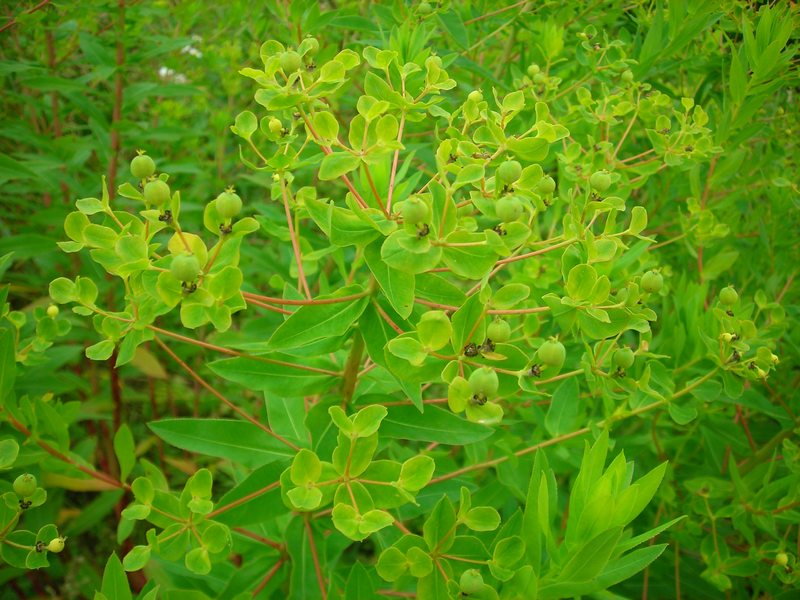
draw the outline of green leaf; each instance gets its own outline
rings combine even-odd
[[[390,267],[416,275],[436,267],[441,259],[443,249],[439,246],[431,246],[430,241],[426,238],[419,239],[416,235],[412,235],[403,230],[398,230],[386,238],[381,248],[381,257]]]
[[[597,274],[595,270],[592,266],[584,264],[578,264],[569,271],[566,287],[567,292],[571,298],[578,301],[582,301],[589,298],[597,280]]]
[[[122,424],[114,436],[113,444],[120,468],[120,477],[121,481],[125,481],[130,473],[135,463],[136,458],[135,453],[135,442],[130,427],[126,424]]]
[[[137,477],[131,485],[131,489],[137,501],[147,505],[151,503],[154,497],[155,491],[153,484],[147,477]]]
[[[265,515],[275,518],[290,511],[282,503],[280,497],[281,490],[279,485],[275,485],[284,469],[285,464],[272,462],[256,469],[223,496],[217,501],[218,508],[226,508],[215,517],[215,521],[234,526],[240,526],[263,522]]]
[[[441,553],[445,553],[452,547],[455,537],[456,515],[452,502],[444,495],[436,505],[423,525],[423,537],[428,546],[429,550]]]
[[[101,361],[107,359],[112,355],[115,345],[113,341],[109,340],[103,340],[86,348],[85,354],[88,359]]]
[[[350,569],[347,581],[345,585],[344,596],[347,600],[373,600],[376,596],[376,589],[368,571],[361,562],[356,562]]]
[[[674,402],[670,402],[668,406],[669,415],[676,424],[685,425],[691,422],[698,416],[698,412],[695,407],[687,405],[680,405]]]
[[[149,428],[162,439],[175,447],[209,456],[231,460],[253,468],[278,460],[285,460],[294,456],[294,451],[251,423],[242,421],[218,419],[214,420],[203,419],[180,418],[163,420],[149,423]]]
[[[498,542],[493,552],[492,558],[488,564],[491,572],[494,576],[502,581],[509,581],[514,575],[513,567],[521,559],[525,552],[525,545],[523,541],[519,536],[515,535],[502,539]]]
[[[353,418],[353,433],[362,438],[368,437],[376,433],[380,426],[381,422],[386,416],[388,411],[383,405],[372,405],[361,409]]]
[[[490,436],[494,432],[491,428],[465,420],[449,411],[432,405],[427,405],[423,415],[414,406],[393,406],[388,408],[388,413],[381,426],[381,436],[385,437],[437,443],[449,445],[465,445],[480,441]]]
[[[361,161],[359,157],[347,152],[335,152],[325,156],[321,162],[318,175],[321,180],[328,181],[336,179],[356,169],[359,165]]]
[[[333,422],[339,430],[349,436],[353,433],[353,422],[346,414],[343,409],[339,406],[334,405],[329,408],[328,412]]]
[[[269,348],[273,350],[283,350],[299,348],[320,340],[334,338],[344,335],[365,309],[369,300],[366,296],[355,299],[336,303],[304,305],[297,310],[282,324],[275,330],[268,342]],[[340,290],[335,294],[328,297],[332,298],[355,294],[362,291],[361,286],[349,286]]]
[[[406,554],[410,574],[414,577],[420,578],[426,576],[432,572],[433,568],[433,562],[429,554],[417,547],[411,547]]]
[[[462,521],[466,526],[474,531],[493,531],[500,525],[500,516],[496,509],[487,506],[471,508],[463,517]]]
[[[522,110],[525,105],[525,97],[523,91],[518,90],[513,92],[512,92],[505,96],[502,103],[502,108],[504,112],[514,112]]]
[[[448,235],[442,248],[442,258],[445,264],[457,275],[474,280],[481,279],[492,269],[497,259],[497,254],[486,242],[486,235],[482,233],[469,233],[461,231],[455,231]],[[459,245],[462,244],[481,244],[482,245]]]
[[[101,591],[107,598],[117,600],[131,600],[132,596],[128,582],[122,563],[117,556],[116,553],[112,553],[107,562],[103,574]]]
[[[309,444],[309,431],[305,424],[306,413],[304,403],[296,398],[287,398],[265,393],[265,400],[270,428],[276,433],[290,440],[300,446],[305,446]]]
[[[571,557],[558,576],[557,581],[561,582],[572,581],[587,581],[595,577],[605,568],[614,549],[622,534],[622,527],[615,527],[602,532],[581,546]]]
[[[501,309],[518,308],[520,304],[530,296],[530,288],[526,285],[518,283],[512,283],[502,287],[491,297],[491,304],[494,308]]]
[[[729,91],[734,105],[741,105],[746,95],[747,82],[746,70],[740,58],[738,50],[733,49],[731,53],[731,63],[729,73]]]
[[[316,568],[309,540],[309,530],[313,536],[313,527],[306,528],[303,516],[298,516],[290,521],[285,533],[286,548],[290,558],[290,589],[289,596],[290,600],[322,600],[322,593],[316,579]],[[326,556],[322,552],[319,557],[323,574],[327,571]],[[323,539],[315,539],[315,544],[317,548],[323,547]]]
[[[200,575],[208,574],[211,570],[211,564],[208,551],[205,547],[199,547],[191,550],[186,554],[184,562],[187,569],[193,573]]]
[[[319,111],[314,114],[312,118],[314,128],[319,137],[329,145],[338,139],[339,125],[336,119],[332,113],[328,111]]]
[[[364,254],[367,264],[389,302],[398,314],[403,318],[408,318],[413,309],[415,293],[415,276],[410,273],[396,269],[386,264],[381,257],[382,240],[377,240],[365,247]]]
[[[451,317],[451,321],[453,329],[452,340],[453,347],[456,352],[460,354],[467,342],[481,343],[484,339],[483,335],[485,327],[485,308],[480,299],[479,294],[472,294],[463,304]]]
[[[609,563],[597,578],[598,589],[605,589],[632,577],[644,569],[663,553],[668,544],[656,544],[630,553]]]
[[[240,137],[246,140],[250,140],[253,134],[258,128],[258,119],[254,113],[250,111],[245,111],[238,114],[235,119],[235,123],[231,130]]]
[[[442,13],[437,13],[437,18],[443,29],[449,33],[461,48],[466,49],[470,47],[470,39],[469,32],[462,19],[456,10],[449,10],[448,12]]]
[[[385,348],[393,355],[408,361],[412,365],[417,366],[422,365],[427,357],[425,349],[419,341],[409,335],[406,335],[390,340]]]
[[[298,487],[288,491],[287,496],[296,510],[307,512],[318,508],[322,501],[322,491],[315,487]]]
[[[359,533],[364,536],[368,536],[390,525],[394,522],[394,518],[386,511],[378,509],[374,509],[364,513],[358,527]]]
[[[513,137],[508,139],[507,144],[510,151],[523,160],[534,163],[538,163],[542,161],[546,158],[549,151],[549,144],[547,140],[542,137],[527,137],[519,139]]]
[[[125,571],[130,572],[141,570],[149,562],[151,554],[151,547],[147,545],[136,545],[127,553],[122,562]]]
[[[478,182],[483,179],[485,171],[483,164],[470,164],[460,169],[453,185],[454,189],[457,189],[465,185]]]
[[[250,390],[259,391],[295,398],[327,390],[334,377],[329,374],[306,370],[306,368],[323,368],[329,365],[318,359],[300,359],[286,355],[274,354],[268,359],[241,357],[220,360],[207,364],[211,371]]]
[[[376,567],[378,573],[384,580],[392,582],[400,578],[408,569],[408,562],[404,553],[395,547],[390,547],[382,552],[377,562]]]
[[[350,539],[358,541],[362,540],[366,535],[360,533],[359,528],[360,520],[360,516],[354,507],[349,504],[343,503],[336,503],[332,510],[331,515],[334,526],[342,533]]]
[[[545,428],[553,437],[565,434],[572,431],[580,411],[581,403],[579,396],[579,387],[576,378],[570,378],[561,383],[553,394],[545,419]]]
[[[100,200],[93,198],[83,198],[76,201],[76,208],[82,213],[86,215],[91,215],[105,210],[105,208]]]
[[[19,449],[18,443],[13,439],[0,440],[0,470],[9,468],[15,461],[18,455]],[[0,393],[3,393],[3,387],[2,383],[3,377],[2,358],[3,330],[0,330]],[[9,397],[4,395],[3,397]]]
[[[14,333],[9,329],[5,327],[0,327],[0,396],[4,401],[11,398],[14,386],[16,375],[16,359],[14,339]]]
[[[53,301],[59,304],[64,304],[70,302],[75,301],[77,296],[75,283],[67,278],[62,277],[56,279],[49,284],[49,294]]]
[[[404,462],[402,466],[399,481],[399,485],[404,489],[408,491],[414,492],[418,491],[427,485],[433,474],[435,467],[434,461],[431,457],[423,455],[419,455],[411,458]]]
[[[647,210],[642,206],[635,206],[632,210],[630,224],[627,233],[631,235],[638,235],[644,230],[647,225],[648,219]]]
[[[321,462],[315,453],[307,449],[301,449],[295,456],[292,462],[291,471],[291,482],[298,486],[302,486],[310,482],[316,482],[319,478],[321,474]]]

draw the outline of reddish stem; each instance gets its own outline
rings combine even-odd
[[[154,339],[161,347],[165,351],[185,370],[190,377],[239,415],[243,418],[269,435],[295,451],[299,451],[300,448],[288,440],[277,434],[241,409],[214,388],[203,379],[186,363],[171,350],[157,335]]]
[[[280,481],[276,481],[266,486],[230,503],[220,507],[206,515],[206,519],[212,519],[216,516],[229,510],[248,502],[253,499],[274,489],[280,485]]]
[[[156,326],[149,326],[149,329],[166,336],[185,342],[232,356],[250,359],[255,361],[269,363],[327,375],[337,377],[341,376],[340,372],[303,365],[299,365],[293,363],[240,352],[220,346],[198,340],[169,331]]]
[[[277,550],[282,551],[285,547],[279,543],[254,533],[238,527],[234,527],[233,530],[242,535],[249,538],[271,547]]]
[[[400,150],[396,149],[394,154],[393,159],[389,185],[386,210],[390,213],[391,211],[396,176]],[[398,143],[402,140],[403,133],[405,122],[405,112],[401,116],[397,138]],[[403,88],[405,88],[405,81],[403,81]]]
[[[265,576],[259,584],[253,591],[253,596],[256,596],[262,591],[284,563],[286,559],[285,557],[281,557],[273,567],[269,570]]]
[[[286,184],[283,178],[281,178],[281,188],[284,208],[291,239],[292,246],[295,256],[297,266],[299,283],[308,298],[312,297],[305,276],[302,263],[302,257],[299,245],[299,240],[294,227],[291,211],[289,206],[288,195],[286,189]]]
[[[340,297],[320,299],[320,298],[301,300],[287,299],[274,297],[264,296],[247,292],[242,292],[246,299],[253,299],[273,304],[286,305],[314,305],[331,304],[347,302],[367,296],[370,292],[364,292]]]
[[[314,540],[312,528],[311,528],[309,515],[307,512],[304,516],[304,523],[308,537],[317,580],[323,600],[327,600],[327,594],[325,584],[320,565],[317,549]]]

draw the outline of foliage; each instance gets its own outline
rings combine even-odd
[[[95,588],[98,598],[369,598],[396,595],[424,598],[560,598],[586,595],[788,597],[796,587],[800,511],[797,430],[797,239],[796,114],[787,109],[797,80],[795,9],[716,3],[649,5],[442,3],[276,3],[251,20],[249,5],[233,4],[198,17],[196,6],[117,2],[72,19],[54,9],[21,14],[6,28],[16,47],[3,49],[4,121],[28,110],[30,116],[3,130],[1,175],[10,194],[42,206],[41,212],[2,202],[12,234],[0,242],[0,326],[1,468],[0,542],[1,572],[21,597],[61,581],[69,598]],[[182,27],[178,32],[152,31],[152,21],[169,18]]]

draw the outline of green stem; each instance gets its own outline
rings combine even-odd
[[[357,328],[353,335],[353,343],[344,370],[342,389],[342,401],[344,405],[348,404],[352,398],[356,385],[365,346],[363,337]]]

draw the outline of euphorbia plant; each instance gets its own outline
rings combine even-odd
[[[646,207],[637,204],[633,193],[661,170],[689,168],[718,156],[704,109],[688,99],[676,100],[635,79],[621,44],[587,35],[578,52],[587,68],[607,73],[602,99],[576,84],[577,104],[557,112],[557,101],[571,89],[548,67],[531,66],[510,91],[460,89],[448,72],[456,56],[433,56],[426,43],[433,30],[423,22],[419,27],[398,27],[383,48],[337,49],[307,37],[293,48],[271,40],[261,46],[261,64],[241,71],[254,82],[258,110],[241,112],[230,129],[243,140],[241,155],[270,198],[219,190],[203,209],[202,230],[183,217],[181,194],[146,153],[132,159],[132,178],[111,195],[81,199],[65,224],[67,253],[89,249],[89,256],[125,288],[124,309],[108,310],[90,277],[55,279],[50,297],[88,317],[103,339],[86,349],[86,356],[126,365],[144,343],[160,349],[224,407],[209,417],[161,419],[148,424],[153,433],[172,446],[206,457],[177,488],[151,461],[135,459],[130,430],[121,427],[114,440],[121,471],[110,483],[129,493],[117,534],[120,542],[139,536],[122,560],[110,559],[107,573],[144,570],[156,582],[176,588],[192,574],[211,574],[216,595],[309,598],[373,596],[385,591],[427,598],[560,598],[596,593],[638,574],[662,553],[664,544],[645,544],[680,519],[640,528],[633,521],[650,504],[668,468],[665,462],[645,474],[621,452],[606,466],[616,429],[663,410],[678,424],[690,423],[709,388],[743,389],[742,381],[763,381],[776,365],[766,316],[728,287],[709,312],[697,306],[691,316],[704,347],[682,366],[649,349],[664,305],[670,302],[671,271],[653,250]],[[276,272],[266,281],[245,263],[246,244],[278,245]],[[179,342],[226,356],[207,363],[210,374],[188,364],[174,349]],[[626,138],[645,139],[650,148],[627,151]],[[143,203],[136,210],[120,210],[119,197]],[[416,10],[423,19],[434,9],[422,2]],[[557,488],[570,487],[567,502],[558,499]],[[584,456],[557,452],[570,444]]]

